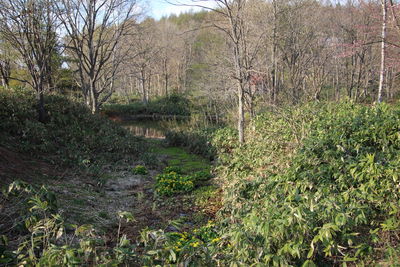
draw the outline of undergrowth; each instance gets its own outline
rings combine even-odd
[[[8,202],[20,201],[19,210],[20,215],[11,228],[19,232],[18,244],[8,244],[6,235],[2,236],[3,243],[0,247],[0,265],[13,266],[129,266],[138,262],[137,244],[130,242],[124,234],[120,232],[122,222],[129,222],[134,220],[132,214],[125,212],[118,212],[119,223],[115,246],[107,245],[104,237],[91,225],[75,225],[67,224],[60,213],[61,207],[58,207],[56,195],[43,186],[39,188],[19,181],[10,184],[8,188],[2,193],[2,197]],[[5,234],[12,236],[13,232]]]
[[[19,201],[20,204],[15,212],[21,214],[10,228],[13,232],[8,232],[1,236],[0,249],[0,266],[11,266],[160,266],[185,263],[194,266],[209,266],[213,264],[212,256],[219,240],[216,226],[214,222],[210,221],[205,225],[195,228],[189,232],[185,231],[177,232],[173,231],[142,229],[139,239],[131,241],[122,230],[125,224],[136,220],[131,213],[123,211],[116,212],[118,223],[115,240],[112,244],[107,244],[107,238],[91,225],[73,225],[66,223],[57,202],[57,195],[50,191],[45,187],[38,187],[19,181],[11,183],[0,195],[4,201],[9,202]],[[9,244],[7,236],[14,235],[16,230],[20,236],[17,244]],[[173,224],[179,228],[181,224],[177,221]]]
[[[47,115],[46,123],[37,122],[36,110],[34,106],[36,102],[32,93],[26,90],[8,90],[2,89],[0,93],[0,135],[0,145],[19,152],[28,153],[36,157],[44,159],[53,164],[69,166],[79,165],[83,167],[94,166],[106,162],[116,162],[126,157],[137,157],[145,148],[145,143],[140,139],[133,136],[126,130],[105,118],[98,115],[92,115],[86,107],[81,104],[71,101],[61,96],[53,95],[47,96],[45,100]]]
[[[245,145],[239,146],[233,142],[224,145],[223,164],[221,172],[225,178],[223,221],[224,226],[221,233],[230,247],[220,251],[223,262],[238,265],[264,264],[278,266],[311,266],[315,264],[322,266],[344,264],[381,264],[398,265],[400,223],[400,187],[398,174],[400,169],[400,108],[383,105],[369,107],[348,103],[337,104],[311,105],[284,111],[263,114],[254,120],[247,133],[248,141]]]
[[[109,116],[115,116],[138,115],[159,115],[182,116],[190,116],[190,112],[191,106],[190,101],[186,97],[176,94],[171,94],[173,95],[156,99],[149,102],[147,104],[141,101],[137,101],[129,104],[109,104],[103,106],[102,111],[105,114]]]
[[[175,146],[182,147],[194,154],[196,154],[210,160],[214,160],[216,156],[216,151],[214,147],[210,142],[216,130],[216,128],[204,128],[198,129],[188,128],[182,129],[181,127],[177,127],[166,132],[166,141],[167,145],[171,146]]]

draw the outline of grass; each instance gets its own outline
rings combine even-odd
[[[184,149],[176,147],[165,147],[159,146],[154,148],[153,146],[152,153],[162,154],[167,156],[168,166],[173,166],[180,167],[184,174],[191,174],[197,171],[210,171],[210,162],[200,156],[191,154],[185,151]]]

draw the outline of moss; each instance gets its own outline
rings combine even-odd
[[[191,172],[204,170],[208,170],[210,165],[203,161],[190,161],[188,162],[184,162],[182,168],[184,172]]]
[[[153,153],[156,153],[166,155],[170,158],[167,161],[169,166],[176,166],[182,169],[184,174],[191,174],[197,171],[210,171],[210,162],[200,156],[190,154],[181,148],[173,147],[164,148],[166,147],[157,147],[152,150]]]

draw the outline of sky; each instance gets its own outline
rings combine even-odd
[[[191,10],[194,11],[200,11],[201,9],[200,7],[186,6],[187,5],[193,4],[193,1],[189,0],[146,0],[150,7],[148,11],[148,15],[158,20],[159,19],[164,16],[167,16],[171,14],[175,14],[177,15],[181,13],[187,12]],[[206,6],[212,6],[212,1],[200,1],[196,0],[196,4]],[[176,3],[174,5],[169,3]]]

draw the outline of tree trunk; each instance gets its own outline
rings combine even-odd
[[[380,77],[378,93],[377,102],[380,103],[382,102],[382,93],[384,88],[385,78],[385,69],[386,39],[386,33],[387,13],[387,5],[386,0],[381,0],[382,12],[382,35],[381,56]]]
[[[11,69],[10,64],[11,63],[7,60],[0,62],[0,71],[2,82],[2,86],[6,88],[8,88],[9,84]]]
[[[92,114],[96,114],[98,111],[98,97],[96,93],[95,85],[91,82],[90,87],[90,106]]]
[[[140,77],[142,89],[143,96],[142,101],[146,104],[148,103],[148,99],[146,85],[146,79],[145,72],[142,68],[141,73],[141,77]]]
[[[4,77],[2,77],[2,85],[4,88],[8,88],[8,80]]]
[[[43,90],[39,90],[41,91],[37,92],[38,108],[38,118],[39,122],[40,122],[44,123],[46,119],[46,114],[44,104],[44,97]]]
[[[238,129],[239,139],[239,143],[244,143],[244,93],[243,86],[240,80],[238,82]]]
[[[277,4],[275,0],[273,2],[273,36],[272,57],[272,63],[273,67],[272,72],[272,81],[271,100],[273,105],[277,104],[276,103],[277,85],[277,41],[276,43],[277,35]]]

